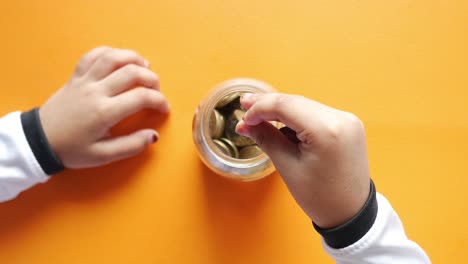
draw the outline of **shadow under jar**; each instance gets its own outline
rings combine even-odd
[[[270,159],[251,139],[238,135],[235,131],[236,123],[241,120],[246,110],[240,104],[240,96],[244,93],[265,93],[276,92],[271,86],[263,82],[257,80],[244,78],[239,78],[226,81],[214,87],[204,99],[200,103],[194,115],[192,127],[193,139],[198,151],[199,156],[206,166],[218,174],[226,177],[243,181],[251,181],[260,179],[272,173],[275,169]]]

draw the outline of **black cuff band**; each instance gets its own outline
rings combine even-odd
[[[343,248],[353,244],[359,240],[370,230],[374,223],[377,216],[378,208],[375,185],[371,179],[370,188],[370,194],[363,208],[351,219],[347,222],[335,228],[329,229],[323,229],[319,227],[314,223],[313,224],[316,230],[324,239],[329,246],[336,249]]]
[[[36,159],[45,173],[48,175],[53,175],[65,169],[63,165],[54,153],[49,144],[45,134],[42,127],[39,116],[39,110],[40,109],[36,108],[28,112],[21,113],[21,121],[24,133],[26,137],[28,143]]]

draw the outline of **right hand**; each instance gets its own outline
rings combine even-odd
[[[241,98],[241,105],[248,110],[244,117],[244,121],[239,122],[236,129],[237,133],[250,137],[258,144],[271,159],[294,198],[308,216],[321,228],[331,228],[343,224],[357,214],[367,200],[370,189],[370,182],[364,129],[362,123],[355,115],[335,109],[300,96],[274,93],[268,94],[244,94]],[[295,131],[299,142],[293,142],[267,121],[279,121]]]
[[[159,136],[155,130],[149,129],[143,129],[127,135],[116,137],[110,135],[109,129],[126,117],[145,108],[150,108],[165,113],[169,112],[169,105],[166,99],[159,90],[159,77],[149,69],[149,63],[134,51],[128,50],[115,49],[108,47],[99,47],[84,55],[79,62],[73,75],[69,81],[40,108],[39,115],[45,133],[51,147],[66,168],[82,168],[98,166],[136,155],[149,145],[157,140]]]

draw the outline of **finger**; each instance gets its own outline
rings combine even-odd
[[[109,163],[115,161],[134,156],[144,150],[148,146],[154,143],[159,139],[159,135],[155,130],[149,129],[143,129],[130,134],[108,139],[101,140],[93,145],[93,151],[103,164]]]
[[[77,65],[74,74],[77,77],[85,75],[86,73],[101,55],[113,49],[110,47],[105,46],[101,46],[96,48],[95,48],[84,55],[82,56]]]
[[[157,110],[164,113],[168,113],[170,109],[169,103],[162,93],[153,89],[142,87],[127,91],[112,98],[113,106],[110,111],[110,119],[114,125],[121,120],[143,109],[147,108]]]
[[[105,52],[93,65],[89,71],[90,76],[95,80],[100,80],[104,78],[113,72],[117,69],[128,64],[134,64],[138,65],[142,67],[148,67],[150,63],[134,51],[130,50],[116,49],[112,49],[112,50]]]
[[[285,162],[289,162],[293,158],[298,158],[298,145],[291,142],[274,126],[268,122],[263,122],[257,125],[253,126],[246,125],[242,120],[236,125],[236,133],[249,137],[254,140],[257,145],[269,156],[276,165],[283,166]]]
[[[243,108],[247,110],[251,108],[252,104],[256,101],[251,98],[251,97],[255,95],[251,93],[243,93],[240,98],[240,102]]]
[[[137,86],[144,87],[152,88],[159,91],[159,77],[153,72],[147,68],[142,67],[134,64],[128,64],[112,73],[102,81],[107,90],[107,92],[110,96],[119,94],[124,91],[133,88]]]
[[[250,107],[244,116],[245,123],[250,126],[254,126],[265,121],[279,121],[297,132],[300,140],[301,135],[306,129],[312,133],[320,133],[323,129],[324,124],[330,123],[333,109],[327,106],[300,96],[274,93],[266,94],[252,94],[243,96],[240,104]]]

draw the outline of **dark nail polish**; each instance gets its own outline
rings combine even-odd
[[[158,141],[158,137],[154,134],[152,137],[152,143],[154,143]]]

